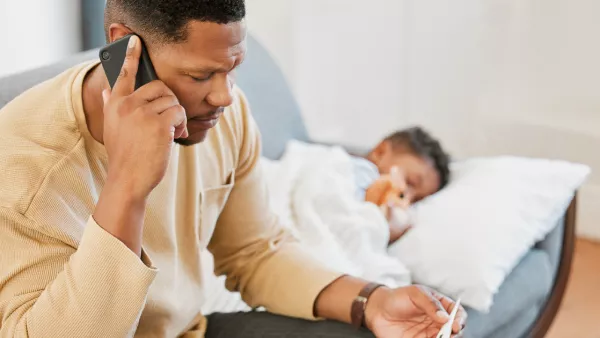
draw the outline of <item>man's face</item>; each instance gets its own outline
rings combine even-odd
[[[233,97],[232,88],[234,84],[233,72],[244,60],[246,49],[246,26],[244,21],[227,24],[191,21],[187,29],[188,34],[185,42],[160,45],[149,45],[148,50],[157,75],[175,94],[186,111],[188,119],[187,126],[189,134],[189,138],[176,140],[177,144],[192,145],[202,142],[210,129],[216,125],[225,108],[233,103]]]
[[[407,151],[400,151],[389,146],[383,151],[379,155],[375,163],[379,169],[381,174],[388,174],[393,166],[397,166],[404,176],[406,180],[407,190],[406,194],[411,202],[416,202],[424,198],[433,194],[439,190],[440,184],[440,177],[432,161]]]

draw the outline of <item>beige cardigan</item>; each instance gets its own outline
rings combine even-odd
[[[166,177],[150,196],[145,221],[142,259],[96,224],[91,216],[106,178],[107,156],[103,146],[92,138],[87,128],[82,101],[83,78],[97,63],[85,63],[27,91],[0,110],[0,337],[173,337],[179,335],[202,338],[206,322],[200,311],[204,296],[201,253],[206,247],[214,254],[216,273],[228,275],[227,287],[239,291],[250,306],[264,306],[272,312],[311,319],[314,300],[321,290],[340,275],[311,260],[301,246],[283,230],[269,209],[266,186],[259,167],[260,137],[243,94],[236,88],[236,100],[202,144],[190,147],[175,146]]]

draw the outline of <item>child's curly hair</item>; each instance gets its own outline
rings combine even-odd
[[[440,177],[440,189],[446,186],[450,179],[450,175],[449,164],[451,160],[450,156],[444,150],[438,140],[433,137],[421,127],[416,126],[404,130],[398,131],[385,138],[385,141],[389,141],[394,149],[406,151],[407,150],[419,156],[432,160],[436,170]]]

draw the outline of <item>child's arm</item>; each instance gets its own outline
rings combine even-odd
[[[388,217],[388,221],[390,232],[390,237],[389,244],[393,243],[402,237],[406,232],[412,228],[408,215],[406,211],[407,210],[395,208],[392,212],[392,208],[388,208],[390,216]]]

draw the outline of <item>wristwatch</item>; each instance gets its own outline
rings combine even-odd
[[[377,283],[369,283],[362,289],[354,300],[351,307],[351,322],[354,327],[358,329],[362,326],[365,326],[365,311],[368,300],[372,293],[378,288],[384,286]]]

